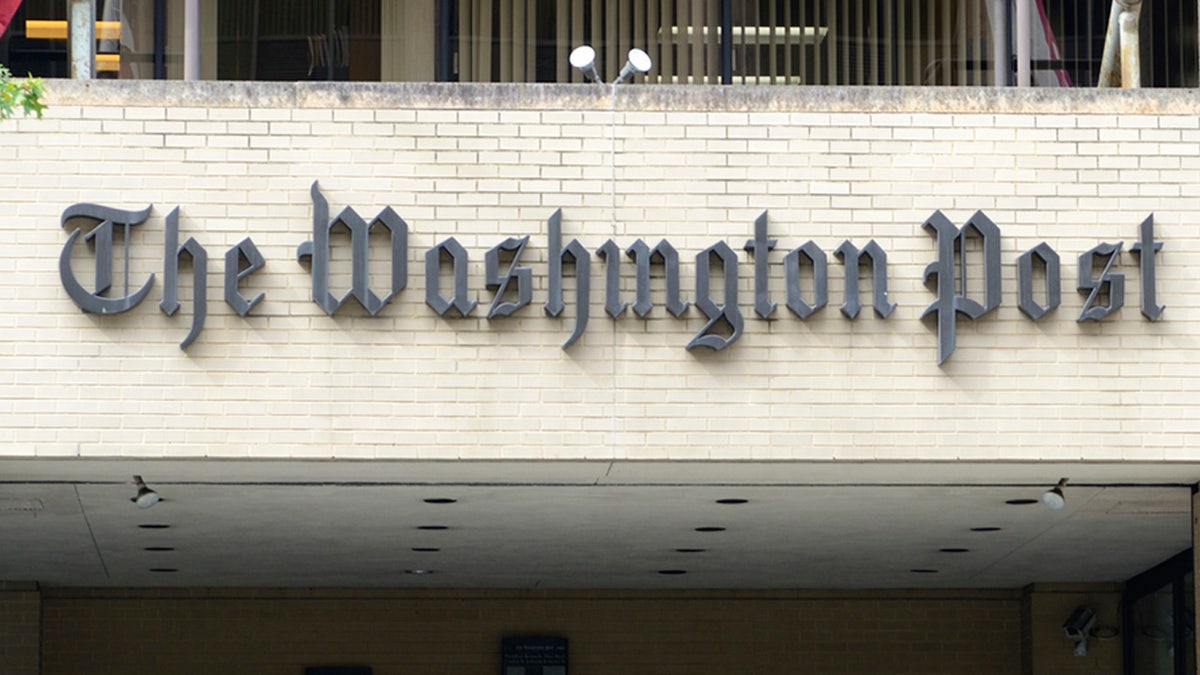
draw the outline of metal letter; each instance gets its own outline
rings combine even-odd
[[[59,269],[61,281],[68,295],[82,311],[100,314],[116,314],[128,311],[139,304],[149,292],[155,279],[153,274],[135,291],[131,293],[129,288],[130,240],[130,229],[146,221],[152,206],[138,211],[128,211],[87,203],[79,203],[66,208],[61,217],[61,224],[65,227],[69,221],[75,218],[87,218],[97,223],[85,236],[85,241],[92,242],[95,249],[95,292],[86,291],[73,272],[70,260],[72,246],[83,230],[77,228],[70,234],[60,256]],[[124,295],[115,298],[103,297],[112,286],[112,253],[114,224],[123,226],[124,262]]]
[[[811,240],[789,252],[784,258],[787,293],[787,307],[801,319],[805,319],[826,305],[828,300],[828,265],[827,254]],[[811,306],[802,298],[800,288],[800,275],[801,257],[807,258],[813,270],[814,288],[814,297]]]
[[[206,317],[207,303],[207,252],[193,237],[189,237],[182,245],[178,245],[178,206],[167,213],[164,242],[164,282],[163,299],[160,304],[161,311],[171,317],[179,310],[178,293],[178,277],[180,257],[186,253],[192,260],[194,309],[191,329],[179,346],[183,349],[190,345],[198,336],[202,328]]]
[[[621,315],[628,307],[628,303],[620,301],[620,249],[613,240],[609,239],[595,252],[605,260],[605,310],[614,319]]]
[[[1139,256],[1141,291],[1141,312],[1149,321],[1157,321],[1166,307],[1157,305],[1156,296],[1156,254],[1162,249],[1163,243],[1154,240],[1153,225],[1153,214],[1150,214],[1141,224],[1139,228],[1139,241],[1134,243],[1131,247],[1131,252]]]
[[[939,259],[926,267],[923,280],[927,283],[936,276],[937,299],[924,310],[922,318],[936,312],[940,366],[956,349],[957,314],[961,313],[974,320],[996,309],[1001,303],[1000,250],[1000,229],[981,211],[976,212],[962,228],[957,228],[939,209],[925,221],[923,228],[934,233]],[[968,230],[974,230],[982,240],[983,252],[984,303],[980,303],[968,296],[968,256],[966,240]],[[956,270],[959,283],[956,288]]]
[[[743,249],[752,253],[754,259],[755,275],[755,311],[761,318],[767,318],[776,310],[777,304],[769,301],[769,252],[775,248],[777,240],[768,238],[767,234],[768,218],[768,211],[763,211],[755,222],[755,230],[754,239],[747,240]]]
[[[486,318],[506,317],[530,303],[532,298],[532,268],[518,266],[522,254],[529,240],[528,235],[520,239],[508,238],[485,253],[485,280],[487,287],[496,289],[495,295]],[[513,255],[505,275],[501,277],[499,273],[499,254],[501,250],[512,251]],[[518,301],[514,303],[502,300],[508,291],[509,284],[515,278],[517,282]]]
[[[705,347],[718,352],[737,340],[743,332],[744,320],[737,303],[738,280],[737,255],[725,242],[719,242],[696,255],[696,306],[710,320],[685,347],[689,350],[699,347]],[[724,304],[718,306],[712,298],[710,291],[711,259],[714,255],[721,260],[723,269],[724,291]],[[722,322],[729,328],[729,337],[711,332]]]
[[[1112,267],[1119,257],[1123,242],[1115,244],[1102,243],[1078,257],[1078,290],[1082,293],[1090,293],[1076,322],[1082,322],[1088,320],[1099,321],[1122,307],[1124,303],[1124,274],[1111,272]],[[1105,259],[1103,268],[1098,279],[1093,279],[1092,274],[1097,256]],[[1102,306],[1095,305],[1102,294],[1107,294],[1108,303]]]
[[[461,318],[468,316],[477,305],[477,301],[470,301],[466,299],[468,283],[468,253],[452,236],[428,250],[425,255],[426,303],[440,316],[444,316],[450,308],[454,308]],[[448,302],[440,293],[440,265],[443,251],[450,258],[453,267],[454,287],[454,294]]]
[[[871,262],[872,273],[873,305],[875,313],[882,318],[889,316],[897,305],[888,301],[887,276],[887,257],[885,251],[872,239],[861,251],[847,239],[835,250],[835,254],[843,261],[845,269],[845,298],[840,310],[846,317],[852,319],[856,318],[861,308],[859,285],[859,272],[862,256],[867,257]]]
[[[390,207],[386,207],[369,223],[363,220],[352,207],[346,207],[332,220],[328,220],[328,201],[321,195],[318,183],[314,182],[311,189],[313,204],[313,239],[300,244],[297,253],[298,259],[310,258],[312,262],[313,300],[332,316],[348,298],[353,297],[373,316],[378,314],[407,283],[407,224]],[[330,250],[330,232],[340,222],[351,232],[352,280],[351,290],[338,299],[328,291],[328,281]],[[391,290],[382,300],[369,287],[369,232],[377,223],[389,230],[391,254]]]
[[[663,239],[652,249],[640,238],[626,250],[626,254],[635,260],[636,268],[636,296],[633,310],[640,317],[645,317],[653,307],[650,286],[650,268],[653,258],[659,258],[663,262],[666,285],[666,306],[675,317],[679,317],[687,310],[689,303],[680,301],[680,281],[678,253],[670,243]]]
[[[588,323],[590,298],[590,253],[574,238],[566,247],[562,247],[561,216],[561,209],[557,209],[548,220],[549,260],[548,280],[549,296],[543,308],[548,316],[558,317],[564,309],[563,292],[563,262],[568,256],[575,265],[576,287],[576,316],[574,332],[562,346],[565,350],[581,337]]]
[[[252,299],[248,300],[240,293],[239,286],[240,281],[265,266],[265,261],[262,255],[250,238],[245,238],[225,253],[225,300],[240,316],[244,317],[265,298],[265,293],[260,293]],[[245,267],[241,266],[244,260]]]
[[[1059,256],[1048,244],[1042,242],[1017,258],[1017,271],[1019,291],[1019,309],[1031,319],[1037,321],[1061,304],[1061,277]],[[1035,258],[1041,260],[1045,272],[1046,294],[1046,305],[1041,305],[1033,298],[1033,262]]]

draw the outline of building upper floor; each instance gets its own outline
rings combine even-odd
[[[583,82],[584,76],[569,66],[569,51],[580,44],[594,45],[601,77],[614,79],[631,48],[645,49],[655,65],[642,79],[655,84],[725,84],[923,86],[989,86],[1094,87],[1101,81],[1108,35],[1118,33],[1112,14],[1120,5],[1109,0],[427,0],[212,0],[97,0],[95,66],[99,77],[127,79],[184,79],[186,52],[195,53],[200,79],[298,81]],[[1142,87],[1193,87],[1200,83],[1197,0],[1142,0],[1138,5],[1138,22],[1126,36],[1135,35]],[[17,73],[59,78],[68,76],[68,0],[24,0],[0,41],[0,61]]]

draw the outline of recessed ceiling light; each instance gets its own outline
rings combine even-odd
[[[157,546],[153,546],[149,547],[144,547],[143,550],[150,552],[164,552],[175,551],[175,547]]]
[[[166,529],[172,527],[167,524],[139,524],[138,527],[142,529]]]
[[[746,504],[750,500],[739,498],[727,498],[715,500],[717,504],[730,505]]]
[[[448,526],[440,525],[423,525],[416,528],[420,530],[435,531],[445,530],[449,529]]]
[[[174,573],[179,570],[175,568],[150,568],[149,571],[155,573]]]
[[[708,549],[700,548],[678,548],[674,551],[681,553],[699,553],[706,552]]]
[[[935,569],[921,568],[917,568],[915,569],[911,569],[910,572],[916,574],[937,574],[939,571]]]
[[[1024,505],[1037,504],[1039,500],[1035,499],[1011,499],[1005,501],[1006,504],[1011,505]]]
[[[723,527],[707,526],[694,528],[696,532],[721,532],[727,529]]]
[[[405,574],[416,575],[427,575],[434,574],[434,570],[424,569],[409,569],[405,570]]]
[[[955,553],[953,554],[962,553],[966,553],[970,550],[966,548],[946,547],[948,548],[940,548],[939,551],[943,553]]]
[[[675,569],[665,569],[657,571],[661,575],[682,575],[687,574],[687,570]]]
[[[1000,531],[1003,529],[999,527],[989,526],[982,527],[974,527],[970,528],[970,531],[975,532],[991,532]]]
[[[452,498],[429,498],[422,500],[428,504],[452,504],[457,502],[457,500]]]
[[[432,547],[415,547],[410,550],[417,552],[440,552],[441,550],[440,548]]]

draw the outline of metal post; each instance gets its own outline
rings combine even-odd
[[[153,31],[154,35],[153,74],[154,79],[167,79],[166,66],[166,0],[154,0]]]
[[[733,69],[732,65],[733,55],[732,15],[733,13],[732,0],[723,0],[721,7],[721,41],[720,45],[721,53],[721,83],[725,85],[733,84]]]
[[[436,25],[436,48],[437,58],[435,62],[435,80],[441,82],[447,82],[451,81],[453,54],[453,48],[451,35],[452,13],[451,0],[438,0],[437,4]]]
[[[1016,0],[1016,41],[1017,73],[1017,87],[1030,87],[1032,83],[1031,60],[1031,13],[1030,0]]]
[[[1141,88],[1140,42],[1139,38],[1140,26],[1139,20],[1141,5],[1140,0],[1133,2],[1127,0],[1121,4],[1126,5],[1120,16],[1121,84],[1123,88]]]
[[[1097,86],[1102,87],[1116,86],[1119,80],[1118,72],[1119,38],[1119,17],[1121,13],[1121,6],[1114,0],[1111,6],[1100,70]]]
[[[195,81],[200,79],[201,66],[200,23],[200,0],[185,0],[184,5],[184,80]]]
[[[74,79],[93,79],[95,71],[95,46],[96,42],[95,29],[96,16],[94,0],[68,0],[69,32],[69,52],[70,76]]]

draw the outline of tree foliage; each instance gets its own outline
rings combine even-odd
[[[9,70],[5,66],[0,66],[0,120],[6,119],[19,112],[25,116],[35,115],[40,119],[46,106],[41,102],[44,91],[44,86],[41,79],[30,76],[24,79],[13,79]]]

